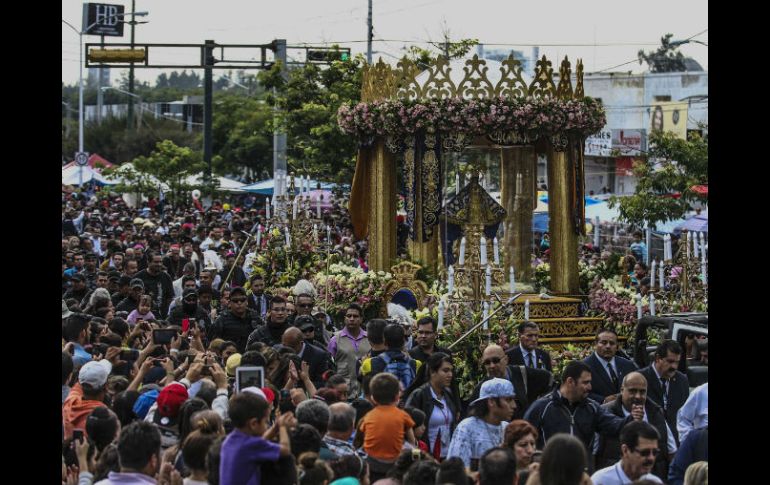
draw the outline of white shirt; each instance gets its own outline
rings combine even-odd
[[[627,485],[635,482],[625,474],[619,461],[615,465],[599,470],[590,477],[594,485]],[[658,483],[663,483],[658,477],[650,473],[637,478],[637,480],[649,480]]]
[[[430,387],[431,397],[444,406],[442,408],[434,402],[434,406],[432,414],[429,418],[427,429],[428,433],[428,445],[432,454],[439,429],[441,430],[441,456],[445,457],[449,447],[451,430],[450,426],[452,419],[451,411],[448,407],[445,396],[439,400],[433,389]]]
[[[686,436],[690,431],[708,426],[708,382],[695,388],[677,414],[677,426],[680,442],[683,442]]]
[[[672,454],[676,452],[678,448],[677,449],[676,441],[670,428],[667,422],[666,424],[667,438],[667,449],[669,454]],[[624,416],[630,415],[630,412],[625,409],[625,407],[621,406],[622,410],[623,410]],[[644,410],[643,421],[648,423],[648,419],[646,413],[646,409]]]
[[[615,373],[617,378],[619,379],[618,369],[616,365],[615,359],[614,355],[609,361],[606,360],[595,352],[597,358],[604,368],[606,373],[612,382],[612,376],[609,371],[608,367],[608,363],[612,365],[613,370]]]

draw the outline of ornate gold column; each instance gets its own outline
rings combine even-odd
[[[551,290],[556,293],[567,294],[579,294],[579,275],[578,264],[577,235],[574,230],[571,215],[571,189],[572,183],[570,165],[566,152],[555,151],[549,143],[548,150],[548,161],[547,165],[550,230],[550,262]]]
[[[508,214],[505,221],[505,237],[503,243],[505,250],[505,259],[504,270],[511,266],[515,267],[516,281],[532,281],[531,257],[532,245],[533,196],[535,175],[536,158],[535,151],[533,146],[501,148],[501,196],[502,204]],[[521,192],[517,184],[517,174],[521,174]]]
[[[397,229],[396,222],[396,165],[394,156],[386,147],[383,140],[379,139],[372,148],[369,162],[369,186],[370,212],[368,228],[369,240],[369,268],[374,271],[389,271],[396,256]]]
[[[415,161],[415,175],[416,179],[415,188],[415,218],[414,231],[416,236],[415,240],[408,239],[408,247],[412,259],[420,262],[424,268],[434,272],[438,257],[439,228],[437,226],[435,233],[430,241],[424,241],[422,231],[423,224],[422,211],[423,204],[422,195],[423,180],[420,175],[422,170],[422,162]]]

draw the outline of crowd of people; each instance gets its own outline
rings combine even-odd
[[[584,484],[609,485],[634,483],[707,484],[708,436],[708,383],[691,391],[686,376],[677,370],[683,350],[675,341],[661,341],[650,366],[640,369],[619,350],[617,333],[607,328],[598,332],[590,358],[571,362],[556,376],[549,354],[538,347],[539,327],[535,322],[522,321],[510,349],[489,343],[480,362],[463,362],[484,369],[485,377],[469,396],[460,396],[455,372],[458,361],[466,359],[438,345],[437,321],[427,316],[411,324],[379,318],[364,321],[363,308],[352,302],[341,316],[326,314],[311,283],[301,279],[289,293],[269,288],[255,263],[252,233],[266,220],[256,209],[217,203],[205,212],[191,210],[129,209],[118,201],[68,200],[63,200],[62,227],[62,484],[69,484],[307,485],[402,484]],[[337,251],[365,267],[366,244],[355,241],[343,210],[328,212]]]

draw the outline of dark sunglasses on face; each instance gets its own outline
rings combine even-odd
[[[183,300],[186,302],[197,302],[198,298],[196,297],[188,297]]]
[[[246,298],[231,298],[230,301],[234,303],[242,303],[246,302]]]
[[[498,357],[492,357],[492,358],[485,360],[481,363],[485,366],[487,366],[491,364],[498,364],[501,362],[502,358]]]
[[[632,451],[638,452],[641,456],[645,457],[656,456],[659,454],[660,450],[656,448],[654,449],[649,449],[641,450],[635,449]]]

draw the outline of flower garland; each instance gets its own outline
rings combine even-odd
[[[599,102],[589,97],[578,100],[563,100],[552,98],[514,98],[500,97],[488,99],[468,99],[456,98],[421,100],[384,100],[343,104],[337,112],[338,124],[342,131],[356,137],[363,143],[370,142],[376,135],[402,139],[423,130],[434,133],[459,134],[474,136],[487,134],[516,132],[533,139],[561,134],[571,134],[586,137],[600,130],[606,123],[605,111]]]

